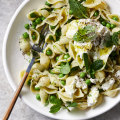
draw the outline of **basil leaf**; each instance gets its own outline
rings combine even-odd
[[[53,105],[50,109],[49,113],[50,111],[50,113],[54,113],[58,112],[61,108],[61,105]]]
[[[77,107],[78,104],[75,102],[71,103],[68,103],[68,107]]]
[[[88,56],[88,55],[89,54],[85,53],[84,52],[83,57],[86,69],[86,72],[89,72],[90,70],[90,62]]]
[[[56,104],[59,105],[57,104],[61,105],[62,104],[62,100],[58,99],[59,98],[55,98],[51,100],[50,98],[50,103],[52,104]]]
[[[80,19],[83,18],[88,18],[89,17],[88,13],[88,9],[82,5],[80,1],[76,0],[69,0],[70,8],[70,9],[73,13],[74,16],[80,18]]]
[[[103,60],[97,60],[93,62],[92,65],[91,65],[93,70],[96,71],[100,69],[104,66]]]
[[[65,65],[61,66],[60,71],[62,74],[69,74],[71,69],[69,63],[68,63]]]

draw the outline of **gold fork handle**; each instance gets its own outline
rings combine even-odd
[[[15,92],[14,96],[5,114],[3,118],[3,120],[8,120],[8,119],[13,108],[16,102],[18,97],[25,82],[27,77],[28,77],[28,73],[26,72],[24,75],[22,80],[21,81],[19,86]]]

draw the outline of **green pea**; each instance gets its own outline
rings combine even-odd
[[[31,28],[36,29],[36,26],[34,25],[31,26],[33,27]]]
[[[57,98],[56,97],[55,95],[51,95],[50,98],[51,101]]]
[[[111,29],[115,28],[117,26],[115,24],[111,24]]]
[[[45,5],[50,6],[52,5],[46,1],[45,4]]]
[[[36,26],[38,24],[34,21],[33,20],[32,25]]]
[[[71,11],[70,9],[69,14],[72,15],[73,13],[72,9]]]
[[[113,20],[118,21],[120,19],[116,16],[112,17]]]
[[[41,100],[40,95],[41,94],[36,94],[36,98],[37,100]]]
[[[95,11],[94,16],[96,16],[96,18],[99,14],[99,11],[97,11],[99,10]]]
[[[36,24],[40,24],[41,22],[41,18],[37,18],[35,21]]]
[[[57,62],[59,60],[59,56],[57,56],[56,59]]]
[[[85,72],[81,72],[80,75],[81,78],[85,78],[86,74]]]
[[[41,18],[42,21],[46,19],[45,18],[43,15]]]
[[[61,62],[60,66],[61,65],[62,66],[66,64],[65,62]]]
[[[91,82],[90,79],[88,79],[85,81],[88,86],[92,83]]]
[[[29,39],[29,35],[26,31],[23,35],[23,38],[27,39],[28,37]]]
[[[30,16],[31,18],[35,18],[36,16],[36,14],[35,13],[31,13]]]
[[[49,37],[50,40],[54,40],[53,36],[51,34]]]
[[[65,77],[63,76],[65,75],[61,73],[60,75],[59,73],[59,78]]]
[[[70,56],[71,55],[68,54],[64,55],[64,59],[68,59]]]
[[[41,89],[39,87],[35,87],[35,90],[38,91]]]
[[[36,36],[34,35],[32,35],[32,39],[35,40],[36,40]]]
[[[55,26],[50,26],[51,29],[55,29],[57,27]]]
[[[25,24],[24,26],[26,30],[27,28],[27,31],[30,27],[29,24]]]
[[[51,50],[47,50],[46,53],[46,55],[51,56],[52,55],[52,51]]]
[[[27,81],[27,85],[30,86],[31,84],[31,79]]]
[[[66,84],[65,80],[61,80],[61,84],[64,85]]]
[[[106,26],[107,22],[106,24],[106,21],[102,21],[102,25],[105,26]]]
[[[111,24],[109,22],[108,24],[107,22],[106,27],[110,29],[111,28]]]

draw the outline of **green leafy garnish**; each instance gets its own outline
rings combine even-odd
[[[68,107],[77,107],[78,104],[75,102],[71,102],[73,103],[69,102],[68,103]]]
[[[60,71],[62,74],[69,74],[71,69],[69,63],[68,63],[65,65],[61,66]]]
[[[89,17],[88,13],[88,9],[82,5],[80,1],[76,0],[69,0],[70,7],[70,11],[71,10],[73,15],[76,17],[81,18],[79,19],[84,18],[88,18]]]
[[[51,95],[49,99],[49,102],[52,104],[60,104],[61,106],[62,103],[63,102],[54,95]]]
[[[97,60],[93,62],[91,66],[92,66],[92,68],[96,71],[100,69],[104,66],[103,60]]]
[[[74,42],[75,41],[82,42],[86,42],[91,39],[95,37],[95,27],[93,26],[87,26],[82,29],[79,29],[75,35],[73,37]]]
[[[103,60],[97,60],[93,62],[90,67],[90,74],[91,78],[95,78],[95,73],[96,71],[101,69],[104,65]]]
[[[61,108],[62,107],[62,103],[63,103],[61,99],[57,98],[55,95],[51,95],[49,98],[49,102],[54,105],[50,108],[50,113],[54,113],[58,112]]]
[[[51,107],[49,112],[52,113],[56,113],[61,109],[61,105],[54,105]]]
[[[94,61],[91,65],[91,62],[87,53],[84,53],[83,56],[84,61],[86,69],[86,72],[90,74],[91,78],[95,78],[95,73],[96,71],[101,69],[104,65],[103,60],[98,60]]]
[[[84,53],[83,56],[84,61],[86,69],[86,72],[89,72],[90,70],[90,61],[87,53]]]

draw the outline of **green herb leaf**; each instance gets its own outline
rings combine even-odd
[[[68,106],[69,107],[77,107],[78,104],[76,102],[70,103],[69,101]]]
[[[68,63],[65,65],[61,66],[60,71],[62,74],[69,74],[71,69],[69,63]]]
[[[89,72],[90,70],[90,62],[88,56],[88,55],[89,54],[85,53],[84,52],[83,57],[86,69],[86,72]]]
[[[51,95],[53,96],[50,96],[49,100],[51,104],[56,104],[59,105],[57,104],[62,105],[62,100],[58,99],[55,95]]]
[[[74,16],[80,18],[80,19],[83,18],[88,18],[89,17],[87,8],[82,5],[80,1],[76,0],[69,0],[70,8],[70,9],[73,13]]]
[[[75,35],[73,36],[73,40],[76,41],[81,42],[85,42],[89,40],[94,38],[96,36],[95,33],[95,27],[91,26],[87,26],[82,29],[79,29]]]
[[[58,112],[61,108],[61,105],[53,105],[50,109],[49,113],[50,111],[50,113],[54,113]]]
[[[103,60],[97,60],[93,62],[92,65],[91,65],[93,70],[96,71],[100,69],[104,66]]]

